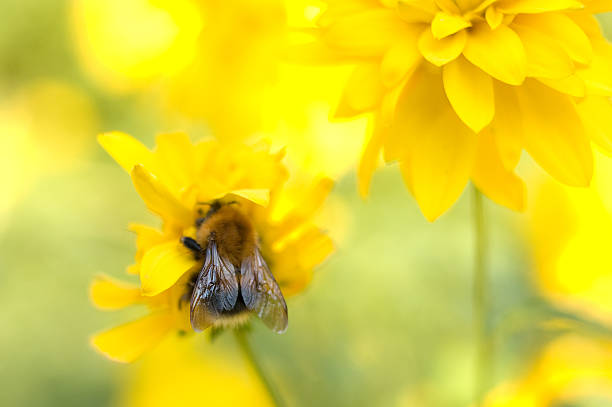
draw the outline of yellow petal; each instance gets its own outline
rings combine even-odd
[[[431,30],[434,38],[439,39],[444,38],[472,25],[469,21],[458,15],[451,15],[441,11],[435,15],[431,25]]]
[[[421,34],[418,41],[418,48],[425,59],[437,66],[441,66],[453,60],[459,56],[464,49],[467,36],[464,30],[453,35],[439,40],[434,38],[429,28],[426,28]]]
[[[433,17],[438,10],[436,3],[432,0],[405,0],[400,2],[399,1],[397,8],[399,16],[405,21],[411,23],[430,23]]]
[[[129,230],[137,234],[136,242],[137,248],[137,252],[135,257],[138,262],[144,253],[146,251],[152,247],[164,241],[165,239],[164,235],[157,229],[146,225],[131,223],[128,227]]]
[[[293,212],[303,219],[310,219],[321,207],[329,195],[334,186],[334,182],[331,178],[325,177],[321,177],[311,186],[306,195],[301,201],[298,209]]]
[[[142,298],[139,287],[133,284],[126,283],[115,280],[107,276],[97,276],[92,283],[90,287],[90,297],[95,305],[102,309],[118,309],[140,302]]]
[[[523,129],[520,109],[515,87],[507,85],[501,82],[495,81],[494,85],[495,103],[495,116],[490,127],[493,134],[500,158],[504,166],[507,170],[512,171],[518,163],[520,158],[523,146]]]
[[[585,6],[584,12],[585,11],[592,14],[603,13],[612,11],[612,0],[590,0],[584,2]]]
[[[521,38],[527,59],[527,76],[534,77],[540,77],[554,79],[559,79],[567,77],[574,73],[574,66],[569,56],[559,44],[549,37],[529,27],[519,25],[513,23],[512,28]]]
[[[424,64],[414,74],[400,98],[395,122],[391,131],[397,139],[402,139],[408,150],[400,169],[407,185],[411,190],[424,215],[429,221],[433,221],[443,213],[458,199],[468,180],[473,164],[473,160],[476,147],[476,135],[460,121],[445,96],[439,71]]]
[[[371,11],[373,4],[369,2],[341,1],[333,1],[335,2],[330,2],[324,12],[319,15],[316,19],[317,26],[326,27],[334,23],[338,19],[342,18],[348,15],[358,14],[362,12]]]
[[[590,65],[587,68],[578,70],[577,75],[582,78],[587,88],[588,93],[603,96],[612,96],[612,67],[612,45],[608,43],[605,39],[592,40],[593,52],[593,58]]]
[[[305,185],[300,183],[296,185],[293,193],[286,193],[280,196],[274,201],[274,205],[268,218],[270,222],[274,223],[276,235],[273,239],[273,250],[281,249],[288,241],[294,237],[294,232],[304,226],[304,222],[312,218],[324,203],[333,187],[335,182],[327,177],[321,177],[316,180],[310,185]]]
[[[111,329],[96,335],[91,338],[91,343],[93,347],[106,356],[111,359],[118,362],[128,363],[132,362],[159,343],[170,330],[172,328],[173,318],[170,312],[159,312],[126,324]]]
[[[492,0],[451,0],[455,2],[456,2],[460,10],[468,11],[475,10],[482,4]]]
[[[117,163],[129,173],[135,165],[140,164],[150,169],[153,159],[152,153],[138,140],[122,132],[115,131],[98,135],[98,142]]]
[[[474,183],[484,194],[497,203],[516,211],[523,211],[525,207],[526,188],[523,181],[511,171],[505,168],[501,160],[492,132],[486,129],[479,135],[479,139],[476,157],[472,174],[472,179]]]
[[[443,67],[443,83],[446,94],[451,105],[461,120],[476,133],[480,132],[483,128],[489,124],[493,118],[494,114],[494,103],[493,82],[491,77],[462,57],[460,57]]]
[[[439,7],[438,8],[444,12],[449,15],[457,15],[461,14],[461,11],[458,5],[455,1],[456,0],[435,0],[435,4]]]
[[[586,87],[583,81],[576,73],[565,78],[559,79],[555,79],[537,78],[540,82],[553,89],[559,92],[564,93],[568,95],[580,98],[585,96],[586,92]]]
[[[366,56],[382,56],[392,44],[406,32],[407,24],[401,20],[393,10],[380,8],[370,10],[340,18],[324,29],[322,37],[327,44],[351,55]]]
[[[612,156],[612,104],[608,98],[599,96],[589,96],[576,105],[587,134],[598,146],[602,148],[605,153]]]
[[[322,263],[335,249],[334,244],[330,237],[323,233],[317,228],[313,228],[301,236],[298,241],[301,250],[299,252],[301,255],[298,260],[299,265],[302,270],[311,270]]]
[[[382,83],[389,88],[398,84],[409,72],[413,70],[421,59],[421,54],[416,46],[417,40],[416,34],[413,38],[404,39],[396,43],[385,55],[381,63],[380,72]]]
[[[566,14],[568,17],[579,26],[582,31],[591,39],[598,38],[602,36],[602,32],[598,21],[596,17],[591,14],[582,10]]]
[[[412,74],[418,67],[420,62],[415,65],[415,66],[403,80],[397,85],[393,89],[389,90],[385,93],[381,102],[380,113],[380,119],[379,119],[384,126],[389,126],[392,122],[394,118],[397,101],[405,85],[410,78]]]
[[[495,29],[501,24],[503,20],[504,14],[498,11],[494,6],[491,6],[486,9],[485,16],[485,18],[490,28],[494,30]]]
[[[158,245],[147,251],[142,258],[140,269],[140,275],[142,294],[146,296],[154,296],[166,290],[176,283],[178,279],[191,269],[197,266],[198,262],[194,259],[194,254],[181,244],[178,240]]]
[[[535,81],[530,79],[521,87],[517,89],[525,134],[525,148],[538,164],[559,181],[571,186],[588,186],[592,177],[593,163],[591,147],[575,107],[570,97],[557,92]]]
[[[140,265],[138,264],[133,264],[126,267],[126,271],[128,274],[139,275],[140,273]]]
[[[311,42],[292,45],[288,47],[284,55],[285,60],[292,63],[306,65],[319,65],[338,64],[345,63],[350,61],[349,57],[345,56],[337,50],[332,48],[322,41],[315,41]]]
[[[516,33],[506,26],[502,25],[493,30],[485,23],[480,23],[473,27],[468,37],[463,54],[468,60],[493,77],[503,82],[513,85],[520,85],[524,80],[526,73],[526,57],[522,42]]]
[[[583,8],[583,4],[576,0],[501,0],[496,7],[502,12],[506,14],[517,14],[540,13],[562,10],[575,10]]]
[[[242,189],[238,190],[234,190],[229,193],[243,198],[263,207],[268,207],[270,200],[270,189]]]
[[[374,124],[370,123],[372,127],[369,140],[366,144],[362,154],[358,169],[358,186],[361,197],[364,198],[368,195],[372,176],[378,165],[380,157],[380,153],[382,146],[383,135],[380,120],[376,120]]]
[[[194,221],[191,212],[176,198],[167,189],[154,175],[149,172],[141,165],[136,165],[131,172],[131,176],[136,189],[148,208],[153,212],[164,218],[171,218],[183,225],[188,226]]]
[[[591,60],[593,55],[593,51],[590,40],[581,28],[572,19],[565,15],[560,13],[544,13],[546,14],[526,15],[518,15],[512,23],[530,28],[548,36],[564,49],[572,59],[582,64],[588,64]]]
[[[345,87],[338,107],[334,116],[335,118],[350,117],[363,112],[373,110],[377,107],[381,100],[384,92],[384,87],[381,80],[379,63],[365,63],[357,66],[354,70]]]
[[[171,133],[158,135],[156,139],[156,148],[155,153],[158,164],[157,168],[164,168],[164,172],[173,183],[173,186],[177,189],[184,188],[193,182],[196,173],[195,164],[194,148],[188,136],[184,133]]]

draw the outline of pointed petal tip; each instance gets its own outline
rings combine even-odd
[[[440,209],[430,208],[425,208],[420,206],[420,208],[421,212],[427,221],[431,223],[435,222],[443,213],[444,211],[438,210]]]
[[[165,336],[169,333],[173,326],[174,318],[171,312],[165,311],[147,315],[139,319],[117,326],[102,332],[97,333],[90,337],[90,344],[97,351],[109,359],[122,363],[129,363],[134,361],[161,342]]]
[[[111,360],[115,362],[127,364],[134,360],[123,359],[125,358],[118,357],[111,352],[105,350],[101,340],[99,337],[105,333],[101,333],[99,334],[95,334],[89,337],[89,342],[90,346],[98,353]]]
[[[105,275],[95,276],[89,287],[89,298],[96,308],[103,310],[114,310],[124,308],[140,301],[140,289],[135,285],[115,279]]]

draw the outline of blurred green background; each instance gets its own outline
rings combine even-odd
[[[129,222],[157,224],[137,196],[127,175],[96,144],[95,135],[105,130],[123,130],[152,147],[155,134],[168,130],[189,130],[194,141],[209,134],[202,123],[179,124],[160,115],[159,105],[149,102],[150,94],[105,92],[82,68],[76,53],[70,1],[0,1],[0,131],[0,179],[3,193],[0,222],[0,406],[108,406],[122,402],[135,367],[113,363],[95,352],[88,344],[89,335],[140,314],[141,309],[107,313],[94,309],[88,300],[88,286],[94,274],[102,272],[121,278],[134,253],[134,236],[126,229]],[[432,225],[425,221],[403,184],[396,167],[387,167],[375,174],[371,196],[366,202],[358,197],[354,168],[340,176],[322,218],[336,220],[329,228],[338,245],[337,253],[319,268],[308,290],[289,302],[291,326],[284,336],[273,335],[258,322],[254,324],[254,346],[264,366],[292,405],[367,406],[468,406],[472,398],[474,366],[472,299],[473,232],[469,189],[454,208]],[[557,334],[578,330],[603,339],[610,336],[606,325],[567,313],[543,301],[533,281],[531,254],[525,235],[526,217],[487,203],[493,309],[489,327],[503,327],[494,335],[494,366],[489,385],[523,374],[538,351]],[[612,405],[612,399],[583,397],[563,406]],[[542,321],[561,318],[573,324],[542,328]],[[222,335],[215,346],[234,348],[232,335]],[[611,33],[612,17],[606,14],[604,28]],[[27,141],[18,138],[27,133]]]

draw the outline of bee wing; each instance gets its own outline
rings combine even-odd
[[[239,289],[234,267],[230,261],[220,256],[218,252],[216,243],[214,239],[210,239],[206,251],[204,264],[197,279],[192,295],[190,309],[190,317],[192,328],[198,332],[203,330],[213,324],[223,311],[229,311],[233,309],[237,300]]]
[[[241,267],[241,289],[242,297],[247,309],[256,312],[259,317],[269,328],[278,333],[282,333],[287,329],[288,321],[288,315],[286,303],[281,291],[277,283],[269,269],[258,248],[255,248],[254,252],[243,260]]]

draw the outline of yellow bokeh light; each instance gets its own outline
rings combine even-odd
[[[198,9],[192,2],[185,0],[74,0],[72,14],[75,39],[79,55],[85,67],[97,81],[107,89],[119,92],[129,90],[143,86],[153,79],[171,74],[181,69],[192,60],[195,52],[197,39],[203,24],[201,15]]]
[[[3,198],[0,203],[0,229],[11,208],[23,198],[37,178],[50,174],[68,170],[83,161],[83,155],[94,143],[93,135],[97,129],[98,118],[96,110],[88,96],[79,89],[66,83],[50,80],[39,80],[26,85],[8,98],[0,106],[0,185],[3,191]]]

